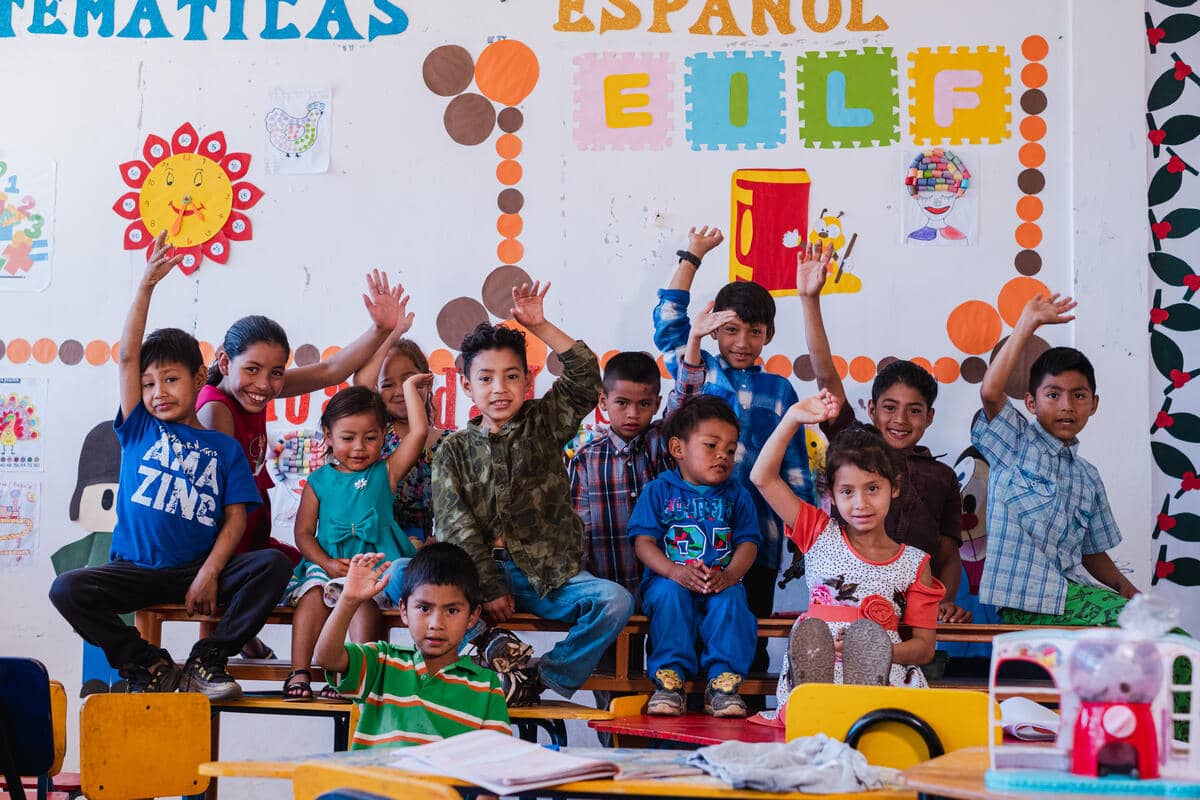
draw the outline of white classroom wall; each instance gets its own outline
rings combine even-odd
[[[0,159],[53,159],[57,167],[50,288],[33,293],[0,293],[0,340],[116,341],[145,257],[120,247],[126,224],[110,207],[127,189],[116,166],[140,156],[148,133],[168,138],[186,120],[203,136],[221,129],[231,149],[254,157],[247,178],[266,193],[252,210],[253,240],[234,243],[227,266],[206,260],[193,276],[172,275],[156,291],[149,326],[180,326],[215,345],[230,322],[245,314],[265,313],[284,325],[294,347],[342,345],[365,329],[362,272],[384,268],[411,292],[417,317],[412,335],[428,349],[454,350],[439,340],[434,319],[454,297],[479,297],[483,281],[498,265],[496,132],[476,148],[451,142],[441,122],[448,100],[427,90],[421,64],[435,46],[458,43],[477,57],[495,36],[519,40],[534,50],[541,74],[522,110],[523,270],[552,282],[548,315],[595,350],[652,349],[650,311],[692,224],[730,225],[730,178],[734,169],[804,167],[812,179],[810,210],[844,211],[845,229],[860,234],[851,264],[863,291],[823,299],[834,352],[845,356],[967,359],[947,336],[947,317],[958,304],[975,298],[991,305],[1015,272],[1020,135],[1022,42],[1035,34],[1049,42],[1045,150],[1040,281],[1079,299],[1079,322],[1043,334],[1051,344],[1076,344],[1096,363],[1102,403],[1080,450],[1099,467],[1126,539],[1117,556],[1139,584],[1149,578],[1149,479],[1145,253],[1142,4],[1139,0],[1019,0],[965,5],[944,0],[865,0],[866,16],[882,15],[886,31],[812,33],[802,22],[799,0],[792,2],[796,33],[749,36],[750,0],[729,3],[748,35],[728,38],[687,32],[705,3],[694,0],[671,21],[673,33],[648,33],[651,0],[634,0],[647,17],[637,31],[556,32],[560,4],[552,0],[399,0],[411,21],[406,32],[370,41],[263,40],[263,4],[245,4],[246,41],[223,41],[228,8],[222,0],[206,24],[208,41],[183,41],[188,13],[161,3],[172,39],[146,40],[29,34],[32,1],[12,11],[16,37],[0,39],[0,74],[23,75],[28,87],[0,116]],[[916,147],[908,131],[908,53],[939,46],[1004,48],[1010,60],[1011,136],[1001,142],[949,146],[970,161],[978,200],[978,242],[968,248],[922,248],[902,243],[903,170]],[[0,476],[39,479],[43,493],[35,556],[0,573],[0,654],[40,657],[74,696],[79,684],[79,640],[47,602],[51,552],[85,533],[67,514],[83,437],[96,423],[112,416],[117,400],[114,364],[16,362],[0,357],[0,377],[45,377],[49,396],[41,412],[45,471]],[[799,144],[796,58],[806,52],[854,50],[890,46],[898,57],[899,144],[877,147],[814,149]],[[770,150],[691,150],[686,136],[685,57],[724,50],[778,51],[785,66],[786,142]],[[599,53],[661,53],[673,66],[670,144],[660,150],[582,150],[574,141],[574,58]],[[268,95],[274,87],[332,90],[331,164],[324,175],[268,175],[264,168]],[[979,387],[959,378],[943,383],[927,445],[952,463],[966,445]],[[328,747],[324,725],[229,724],[226,757],[266,735],[282,739],[273,752],[310,752]],[[763,354],[793,360],[805,353],[797,298],[780,296],[775,339]],[[711,255],[697,277],[695,308],[729,280],[728,244]],[[308,30],[322,4],[301,0],[279,12]],[[364,37],[372,4],[347,3]],[[853,402],[869,397],[870,379],[846,381]],[[63,0],[57,13],[71,28],[76,2]],[[598,23],[603,2],[574,3]],[[118,30],[135,4],[117,0]],[[470,402],[459,394],[456,421],[463,424]],[[272,630],[268,640],[286,650],[286,634]],[[168,643],[186,650],[185,633],[172,633]],[[308,424],[313,425],[324,395],[316,394]],[[792,378],[801,395],[815,387]]]

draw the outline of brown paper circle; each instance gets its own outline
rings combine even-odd
[[[1046,110],[1048,103],[1045,93],[1039,89],[1029,89],[1022,94],[1020,101],[1021,108],[1026,114],[1033,115],[1040,115]]]
[[[1021,353],[1005,387],[1006,394],[1013,399],[1020,399],[1024,398],[1029,388],[1029,376],[1030,368],[1035,360],[1051,346],[1046,341],[1036,336],[1032,336]],[[989,363],[995,359],[1000,350],[1009,338],[1005,336],[995,347],[992,352]]]
[[[1016,269],[1021,275],[1028,276],[1032,276],[1040,272],[1042,265],[1042,258],[1036,250],[1026,249],[1017,253],[1014,262]]]
[[[451,139],[464,146],[474,146],[486,141],[494,129],[496,120],[495,111],[492,103],[481,95],[469,93],[460,95],[451,100],[444,113],[444,126]]]
[[[466,335],[481,323],[489,321],[487,311],[479,301],[468,297],[458,297],[446,303],[438,314],[436,321],[436,326],[440,339],[453,350],[459,350]]]
[[[1041,171],[1032,168],[1023,170],[1018,176],[1018,186],[1020,190],[1026,194],[1033,195],[1039,194],[1045,187],[1045,178]]]
[[[440,96],[454,96],[464,91],[470,85],[474,75],[474,62],[470,53],[463,47],[456,45],[445,45],[435,49],[428,54],[423,64],[422,73],[426,86],[434,93]]]
[[[523,113],[518,109],[514,107],[507,107],[500,111],[498,118],[498,124],[501,130],[507,133],[514,133],[520,130],[524,123]]]
[[[495,316],[502,319],[507,319],[511,317],[512,299],[512,292],[513,288],[525,283],[533,284],[532,278],[522,269],[515,266],[501,266],[491,272],[485,280],[483,285],[481,294],[484,306]]]
[[[62,363],[73,366],[78,364],[82,361],[84,354],[84,347],[80,341],[70,339],[63,342],[59,348],[58,355]]]
[[[498,198],[498,207],[503,213],[510,214],[514,214],[518,213],[522,210],[524,203],[524,198],[522,193],[518,190],[514,188],[507,188],[500,192]]]
[[[319,349],[315,346],[311,344],[305,344],[296,349],[294,356],[294,361],[297,367],[303,367],[318,363],[321,357]]]
[[[793,372],[797,379],[807,382],[815,380],[815,372],[810,355],[806,354],[796,358],[793,364]]]
[[[962,378],[967,382],[973,384],[977,384],[981,382],[987,370],[987,363],[981,358],[973,356],[965,359],[961,362],[960,369]]]

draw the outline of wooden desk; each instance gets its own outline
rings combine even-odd
[[[588,722],[589,726],[598,731],[621,735],[674,741],[703,746],[718,744],[730,740],[757,743],[784,742],[784,729],[757,724],[745,719],[715,718],[705,714],[691,713],[676,717],[648,715],[619,717],[614,719]]]
[[[723,800],[913,800],[915,793],[909,790],[892,790],[836,795],[818,795],[795,793],[775,793],[733,789],[718,780],[704,775],[654,780],[603,780],[581,781],[535,790],[536,796],[543,797],[708,798]],[[199,766],[200,774],[221,777],[290,779],[301,763],[337,763],[393,773],[400,771],[382,765],[396,757],[396,749],[381,749],[337,754],[318,758],[306,757],[290,760],[247,762],[210,762]],[[426,780],[463,789],[472,788],[470,784],[452,778],[411,773],[405,773]]]

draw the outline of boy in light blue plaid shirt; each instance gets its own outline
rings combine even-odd
[[[1009,402],[1005,388],[1034,332],[1044,324],[1062,324],[1073,319],[1074,300],[1056,295],[1028,301],[1014,330],[987,371],[981,388],[982,410],[972,425],[972,441],[990,464],[987,522],[988,546],[980,590],[980,601],[998,606],[1003,620],[1009,624],[1115,625],[1118,612],[1138,590],[1117,568],[1107,552],[1122,540],[1097,469],[1077,454],[1078,435],[1098,407],[1093,366],[1079,350],[1057,346],[1040,355],[1032,365],[1024,406],[1036,419],[1032,423]]]

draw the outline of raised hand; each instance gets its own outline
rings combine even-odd
[[[152,288],[183,260],[183,254],[175,254],[175,247],[166,243],[167,230],[163,229],[154,240],[151,253],[143,279],[143,284]]]
[[[797,274],[796,278],[798,293],[803,297],[818,297],[826,281],[828,273],[828,267],[833,255],[834,249],[831,241],[827,239],[823,241],[809,241],[805,247],[800,250],[797,256]]]
[[[1050,324],[1062,324],[1075,320],[1075,315],[1068,313],[1078,305],[1071,297],[1062,297],[1058,292],[1044,298],[1040,294],[1036,295],[1029,300],[1024,307],[1018,324],[1027,326],[1034,330],[1043,325]]]
[[[707,253],[721,244],[725,240],[720,228],[703,226],[690,228],[688,240],[688,251],[702,259]]]
[[[803,424],[816,424],[836,418],[840,410],[840,403],[837,397],[827,390],[821,390],[818,394],[799,400],[788,409],[787,414],[793,421]]]
[[[378,329],[387,331],[400,330],[401,335],[411,327],[414,315],[406,310],[409,296],[405,294],[402,286],[398,284],[394,289],[390,287],[386,273],[376,269],[366,275],[369,291],[363,295],[364,304],[373,323]]]
[[[726,309],[718,312],[714,312],[715,301],[710,301],[696,317],[692,324],[691,331],[691,337],[702,338],[720,329],[725,324],[736,319],[736,312],[731,309]]]
[[[405,380],[403,388],[407,389],[410,386],[418,392],[429,389],[433,386],[434,377],[432,373],[417,373],[410,376]]]
[[[363,602],[377,595],[388,583],[390,577],[386,574],[391,562],[385,560],[384,553],[366,553],[353,556],[350,560],[341,597],[348,602]]]
[[[524,327],[531,330],[546,322],[544,314],[543,301],[551,285],[548,281],[543,287],[539,281],[535,281],[532,287],[527,283],[512,289],[513,305],[511,312],[513,318]]]

